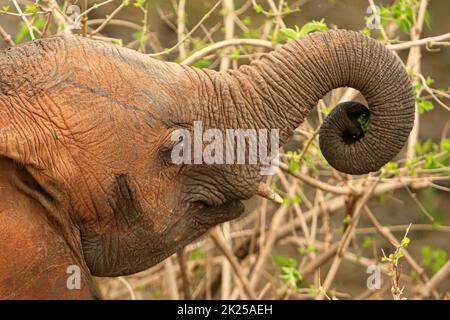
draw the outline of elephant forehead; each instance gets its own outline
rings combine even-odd
[[[159,105],[165,101],[170,101],[174,91],[168,93],[164,91],[184,81],[183,69],[175,64],[169,64],[155,60],[128,49],[79,37],[68,36],[70,37],[57,37],[28,43],[0,52],[0,93],[7,94],[13,94],[19,91],[31,94],[38,92],[53,89],[63,92],[69,91],[73,86],[83,89],[84,94],[88,93],[111,97],[115,99],[132,105],[147,104]]]

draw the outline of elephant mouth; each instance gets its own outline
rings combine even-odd
[[[207,200],[196,200],[190,203],[189,207],[188,212],[196,221],[207,226],[208,228],[214,225],[234,219],[240,217],[245,210],[245,207],[241,200],[233,200],[225,202],[219,205],[212,204]]]

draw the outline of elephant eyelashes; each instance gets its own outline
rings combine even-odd
[[[203,209],[213,207],[210,204],[203,200],[197,200],[193,202],[192,202],[191,206],[192,205],[194,209],[198,209],[201,210]]]
[[[169,166],[171,165],[178,164],[172,160],[172,155],[176,146],[180,146],[183,142],[183,139],[181,135],[180,136],[176,135],[176,131],[175,131],[173,132],[172,132],[169,138],[165,140],[159,150],[158,155],[160,160],[162,164]]]
[[[159,159],[162,164],[166,166],[169,166],[174,164],[172,161],[172,157],[171,159],[173,147],[162,147],[159,152]]]

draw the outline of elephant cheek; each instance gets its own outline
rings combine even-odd
[[[165,237],[148,230],[143,229],[142,227],[137,226],[126,232],[110,232],[100,235],[91,231],[84,231],[81,238],[83,247],[83,254],[87,265],[94,276],[118,276],[127,275],[142,271],[152,266],[165,257],[168,246],[165,240]]]

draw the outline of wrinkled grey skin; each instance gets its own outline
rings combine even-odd
[[[11,186],[11,198],[17,188],[40,206],[44,222],[52,225],[58,237],[57,243],[73,253],[70,258],[33,261],[34,247],[17,249],[30,253],[28,264],[79,264],[86,275],[109,276],[127,275],[146,269],[167,257],[206,232],[210,227],[239,216],[244,211],[241,201],[254,195],[262,178],[257,165],[174,165],[169,158],[174,143],[170,138],[173,131],[180,128],[191,130],[194,121],[202,120],[205,128],[280,129],[281,144],[286,143],[294,130],[323,96],[336,87],[354,87],[366,97],[369,109],[354,103],[337,106],[325,120],[320,133],[320,146],[325,157],[337,170],[352,174],[361,174],[377,170],[397,154],[406,141],[414,120],[414,102],[410,81],[400,61],[380,43],[355,32],[336,30],[312,35],[304,39],[292,42],[239,70],[223,72],[192,68],[155,60],[127,49],[78,37],[57,37],[19,46],[0,54],[0,154],[4,160],[15,162],[20,182]],[[369,130],[364,134],[356,120],[361,113],[370,114]],[[40,273],[17,272],[13,277],[43,277]],[[5,279],[0,278],[0,295],[8,289]],[[36,238],[49,238],[45,232],[36,231]],[[34,296],[32,288],[23,292],[22,296]],[[9,227],[0,219],[0,226]]]

